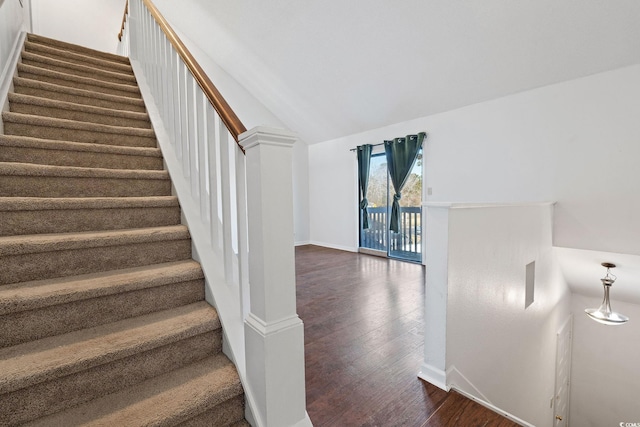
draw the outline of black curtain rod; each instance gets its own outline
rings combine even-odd
[[[383,143],[373,144],[371,144],[369,145],[376,146],[384,145],[384,141]],[[353,148],[348,151],[357,151],[357,148]]]
[[[369,144],[375,147],[376,146],[384,145],[384,141],[383,143],[373,144]],[[357,147],[355,148],[348,150],[353,152],[357,151]],[[424,133],[422,132],[421,132],[419,133]],[[409,135],[408,135],[406,136],[411,136]],[[425,134],[426,136],[426,133]]]

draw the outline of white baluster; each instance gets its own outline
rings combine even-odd
[[[165,37],[164,33],[160,30],[159,32],[158,45],[157,49],[159,54],[157,60],[159,70],[160,80],[160,86],[161,92],[160,96],[162,100],[162,106],[161,111],[163,122],[166,122],[168,115],[168,111],[170,107],[167,92],[167,70],[165,56]]]
[[[173,51],[169,40],[165,37],[164,44],[165,42],[165,64],[167,71],[166,76],[167,100],[168,106],[167,111],[167,115],[164,120],[164,123],[167,128],[167,132],[171,137],[171,143],[174,143],[175,131],[175,114],[176,110],[175,106],[174,89],[174,69],[172,65]]]
[[[225,278],[228,284],[232,284],[234,279],[233,268],[233,258],[234,256],[232,242],[231,209],[231,180],[229,160],[229,141],[227,129],[220,125],[219,139],[220,149],[220,158],[222,209],[222,224],[223,238],[222,245],[224,257]]]
[[[192,197],[196,200],[199,193],[199,182],[198,171],[196,122],[195,123],[196,115],[195,93],[197,85],[194,78],[191,73],[187,73],[187,106],[189,159],[189,173]]]
[[[210,219],[210,230],[211,244],[214,251],[218,253],[221,247],[222,234],[220,230],[220,224],[219,185],[220,181],[219,176],[220,171],[219,162],[219,136],[218,126],[219,119],[213,107],[209,103],[206,106],[206,118],[207,142],[209,159],[208,162],[209,172],[208,176],[209,180],[209,197],[210,207],[209,211]]]
[[[153,88],[153,82],[151,74],[151,70],[149,62],[149,55],[150,47],[151,33],[150,29],[151,25],[150,21],[152,18],[150,13],[145,7],[144,12],[144,24],[143,28],[144,32],[143,38],[144,42],[143,51],[143,64],[145,68],[145,73],[149,78],[150,87]]]
[[[177,141],[178,145],[177,153],[178,157],[182,162],[183,175],[186,177],[188,173],[188,153],[186,144],[187,138],[187,106],[186,83],[186,67],[181,60],[178,64],[178,87],[179,99],[180,117],[179,121],[180,127],[180,132]]]
[[[207,157],[207,147],[205,135],[206,118],[205,115],[205,105],[208,101],[203,91],[197,86],[196,99],[196,109],[195,113],[196,121],[196,139],[197,147],[198,169],[199,202],[200,206],[200,216],[206,221],[208,218],[208,210],[209,202],[206,189],[207,183],[207,169],[206,165]]]
[[[162,98],[162,76],[159,64],[159,59],[160,55],[159,50],[159,39],[161,30],[154,20],[152,28],[152,41],[151,39],[152,47],[151,54],[152,58],[153,76],[155,82],[154,89],[154,98],[161,113],[164,108],[164,101]]]
[[[239,290],[241,317],[244,321],[249,312],[250,304],[249,279],[248,248],[247,215],[246,176],[246,170],[245,155],[235,143],[234,151],[235,157],[237,213],[238,257]]]
[[[179,83],[179,60],[178,53],[172,49],[171,52],[171,83],[173,94],[172,100],[173,110],[173,119],[172,126],[173,130],[172,135],[172,142],[174,145],[174,150],[178,151],[178,143],[180,136],[180,131],[181,127],[180,120],[180,106]]]

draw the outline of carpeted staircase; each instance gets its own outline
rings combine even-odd
[[[235,367],[221,351],[221,327],[215,310],[204,301],[204,278],[199,264],[192,260],[189,230],[182,224],[178,198],[171,196],[171,184],[128,59],[28,34],[10,98],[10,112],[3,112],[4,134],[0,138],[0,425],[61,426],[93,425],[110,426],[244,426],[244,396]]]

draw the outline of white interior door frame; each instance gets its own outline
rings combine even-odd
[[[572,315],[570,315],[557,333],[556,345],[556,363],[555,386],[553,404],[553,427],[569,427],[569,408],[571,377],[571,361],[572,339]]]

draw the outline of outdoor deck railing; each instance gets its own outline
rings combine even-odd
[[[414,260],[420,260],[421,250],[421,207],[401,207],[400,214],[401,228],[401,233],[387,232],[387,207],[368,207],[370,229],[361,231],[361,247],[376,250],[387,251],[387,246],[392,254]]]

